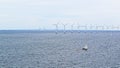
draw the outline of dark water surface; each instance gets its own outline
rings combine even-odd
[[[43,32],[45,33],[37,32],[13,32],[1,32],[0,30],[0,68],[120,68],[120,32],[84,32],[76,33],[78,32],[72,33],[65,33],[67,34],[60,33],[56,34],[52,32]],[[82,48],[84,45],[88,45],[88,51],[83,51]]]

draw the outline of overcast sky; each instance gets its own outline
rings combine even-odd
[[[69,25],[73,24],[73,23],[77,25],[77,23],[82,24],[82,25],[87,24],[106,25],[120,25],[120,0],[0,0],[0,29],[32,29],[45,28],[47,29],[54,28],[54,26],[52,24],[59,22],[60,23],[70,24]]]

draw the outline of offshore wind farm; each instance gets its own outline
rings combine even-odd
[[[120,25],[102,25],[88,24],[83,24],[85,25],[81,24],[77,23],[78,24],[72,23],[74,24],[70,24],[66,23],[68,24],[56,23],[57,24],[53,24],[52,28],[51,26],[52,29],[48,28],[45,29],[48,29],[49,32],[49,30],[54,32],[55,31],[57,35],[58,33],[63,31],[64,35],[66,32],[69,33],[71,32],[71,33],[75,32],[88,31],[109,31],[107,32],[112,31],[120,31]],[[54,26],[54,27],[53,28],[53,26]],[[62,26],[62,27],[61,28],[61,26]],[[44,32],[44,29],[43,30]]]

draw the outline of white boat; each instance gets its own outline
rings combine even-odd
[[[88,50],[88,46],[86,44],[82,49],[82,50],[86,50],[87,51]]]

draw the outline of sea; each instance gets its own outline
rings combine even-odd
[[[56,31],[52,31],[48,30],[49,31],[31,30],[0,30],[0,68],[120,68],[120,31],[69,31],[63,32],[65,31],[58,31],[56,34]],[[88,50],[85,50],[81,49],[85,46],[88,46]]]

